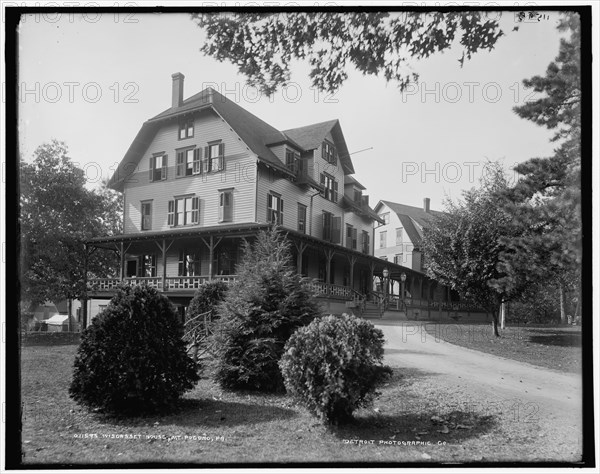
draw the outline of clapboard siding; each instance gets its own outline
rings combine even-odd
[[[196,116],[194,137],[184,140],[178,140],[178,122],[170,122],[159,130],[140,161],[136,173],[127,180],[124,189],[125,198],[124,233],[135,233],[141,231],[141,201],[152,199],[152,230],[169,230],[167,222],[168,202],[176,196],[192,194],[200,198],[200,210],[198,227],[218,225],[218,205],[219,189],[233,188],[233,223],[251,222],[255,220],[254,198],[255,192],[256,159],[225,121],[213,113],[205,112]],[[201,147],[204,159],[204,147],[212,140],[222,140],[225,145],[225,170],[206,174],[176,178],[176,149],[189,146]],[[167,180],[150,183],[148,174],[150,159],[154,153],[166,152],[168,159]]]

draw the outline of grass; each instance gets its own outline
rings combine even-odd
[[[538,366],[571,373],[581,373],[582,355],[581,327],[573,326],[546,327],[514,326],[509,326],[502,330],[500,339],[493,336],[490,325],[444,324],[428,324],[424,326],[428,333],[453,344],[491,354]]]
[[[545,417],[522,417],[507,403],[492,403],[440,376],[415,370],[395,369],[393,378],[383,388],[373,407],[358,410],[353,423],[338,427],[325,427],[288,396],[223,391],[206,377],[193,390],[187,393],[176,412],[167,415],[132,418],[117,418],[91,412],[74,404],[67,394],[76,345],[26,346],[22,349],[23,452],[24,464],[167,463],[227,464],[232,463],[420,463],[438,462],[449,463],[502,461],[577,460],[580,452],[577,439],[566,436],[566,428],[555,429]],[[402,445],[407,442],[430,444],[418,445]]]

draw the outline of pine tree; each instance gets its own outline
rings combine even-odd
[[[243,258],[237,269],[237,280],[230,287],[223,302],[217,310],[219,318],[215,326],[216,345],[218,352],[215,379],[225,388],[247,389],[265,391],[284,391],[283,379],[278,366],[285,344],[296,328],[309,324],[321,312],[311,290],[306,286],[306,280],[297,273],[291,262],[289,243],[277,229],[268,231],[260,232],[254,242],[245,244]]]

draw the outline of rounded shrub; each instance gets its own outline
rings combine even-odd
[[[197,365],[187,356],[182,338],[183,328],[173,304],[156,290],[145,285],[121,287],[106,309],[97,316],[83,333],[74,364],[74,375],[69,391],[71,398],[83,405],[109,413],[120,414],[131,414],[160,411],[170,407],[187,390],[191,389],[198,380]]]
[[[325,316],[313,321],[310,325],[298,329],[290,338],[285,347],[285,351],[279,363],[284,378],[286,389],[315,415],[326,423],[340,424],[349,421],[357,408],[368,406],[377,394],[376,388],[393,373],[389,367],[382,365],[384,340],[382,331],[374,327],[371,323],[351,315]]]

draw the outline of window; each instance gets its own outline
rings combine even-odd
[[[191,251],[187,249],[181,249],[179,253],[178,270],[178,276],[200,276],[200,269],[201,255],[199,251]]]
[[[299,203],[298,206],[298,231],[302,233],[306,233],[306,219],[307,207],[304,205]]]
[[[214,143],[209,143],[209,145],[205,147],[205,153],[204,172],[215,171],[222,171],[224,168],[224,143],[220,142],[212,142]]]
[[[177,152],[177,158],[176,177],[190,176],[191,175],[199,174],[201,171],[200,163],[201,159],[201,150],[197,148]]]
[[[151,230],[152,226],[152,201],[141,202],[141,230]]]
[[[220,192],[219,199],[219,222],[231,222],[233,219],[233,190],[225,190]]]
[[[362,190],[361,190],[354,188],[354,201],[357,205],[361,206],[362,204]]]
[[[302,172],[302,162],[298,153],[291,150],[286,150],[286,167],[291,171],[298,174]]]
[[[334,165],[337,165],[337,152],[334,146],[334,145],[329,142],[325,141],[322,146],[322,158],[326,160],[329,164],[330,163]]]
[[[363,231],[362,234],[362,252],[366,254],[370,254],[370,235],[368,231]]]
[[[326,173],[321,173],[320,178],[320,184],[324,187],[323,196],[330,201],[337,202],[338,198],[338,182],[330,175]]]
[[[191,197],[184,197],[169,201],[168,206],[168,226],[180,226],[185,225],[198,224],[199,220],[199,198],[190,196]]]
[[[384,224],[389,224],[390,220],[390,218],[389,211],[388,213],[384,213],[379,216],[384,222]]]
[[[150,157],[149,179],[152,183],[154,181],[167,180],[167,155],[162,154],[158,154]]]
[[[396,246],[402,246],[403,244],[403,228],[397,228],[396,231]]]
[[[194,136],[194,123],[193,119],[187,119],[179,122],[179,140],[183,139],[190,138]]]
[[[143,277],[156,277],[156,256],[152,254],[153,255],[143,255],[141,258],[141,268]]]
[[[273,193],[269,193],[267,197],[267,222],[281,225],[283,222],[283,201],[281,198],[281,196]]]
[[[334,217],[332,213],[323,210],[323,231],[322,236],[323,240],[328,241],[334,243],[340,243],[341,239],[341,217]]]
[[[400,265],[402,262],[403,258],[403,254],[401,253],[399,254],[395,254],[394,257],[394,263]]]
[[[385,248],[387,243],[387,231],[381,231],[380,234],[380,248]]]
[[[346,247],[350,249],[356,250],[357,248],[357,229],[355,229],[352,225],[348,224],[346,226]]]

